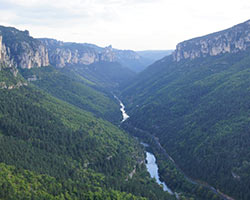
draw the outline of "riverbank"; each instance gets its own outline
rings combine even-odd
[[[165,159],[169,160],[172,164],[177,170],[180,175],[184,177],[184,181],[196,186],[197,187],[201,187],[205,190],[211,191],[213,193],[218,197],[221,199],[226,200],[234,200],[234,199],[221,192],[208,184],[200,181],[199,180],[195,180],[187,176],[179,167],[175,162],[174,160],[166,151],[161,145],[158,138],[149,133],[148,132],[135,127],[133,127],[133,131],[135,131],[138,133],[134,134],[137,136],[142,135],[145,137],[149,137],[151,142],[153,142],[156,147],[158,150],[157,151],[165,157]],[[163,186],[163,190],[169,192],[169,194],[175,194],[177,198],[179,197],[177,193],[173,193],[167,186],[165,182],[161,182],[159,178],[158,166],[156,163],[156,159],[154,154],[147,152],[146,153],[146,160],[151,162],[152,166],[146,164],[148,172],[150,173],[151,178],[155,178],[158,184]],[[125,106],[118,97],[114,95],[114,96],[119,102],[121,107],[120,109],[122,113],[123,118],[121,122],[121,124],[126,121],[129,117],[130,116],[126,113]],[[143,145],[149,147],[147,143],[140,143]]]
[[[163,187],[163,191],[167,191],[168,193],[172,195],[174,194],[171,190],[166,184],[165,182],[160,181],[159,173],[158,171],[158,167],[157,165],[155,156],[151,153],[146,151],[146,167],[152,179],[153,177],[159,185]],[[114,95],[114,96],[119,102],[121,107],[120,110],[122,114],[122,118],[123,116],[121,123],[122,123],[128,119],[129,117],[125,110],[125,106],[118,97]],[[141,144],[145,147],[149,147],[149,145],[145,143],[141,142]],[[132,177],[135,172],[135,169],[134,169],[129,176]]]

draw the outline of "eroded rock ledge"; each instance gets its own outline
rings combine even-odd
[[[201,37],[196,38],[182,42],[177,45],[176,50],[172,53],[174,61],[179,61],[183,59],[193,59],[199,57],[214,56],[225,53],[235,53],[240,51],[245,50],[250,46],[250,20],[247,21],[226,30],[214,33]]]

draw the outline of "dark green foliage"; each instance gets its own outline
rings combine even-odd
[[[167,151],[176,161],[179,166],[191,177],[205,181],[227,194],[239,199],[250,199],[249,167],[250,155],[249,151],[250,137],[249,129],[250,101],[250,84],[249,80],[250,74],[250,49],[239,53],[222,55],[203,58],[198,58],[194,60],[183,60],[179,62],[173,62],[171,56],[157,62],[137,77],[133,84],[132,84],[123,91],[122,95],[128,105],[130,117],[129,122],[135,126],[148,131],[160,138],[161,143]]]
[[[140,164],[144,158],[142,149],[137,142],[126,133],[110,123],[100,118],[98,119],[91,113],[58,99],[31,85],[23,85],[18,88],[6,89],[0,89],[0,163],[0,188],[0,199],[119,199],[145,199],[168,199],[172,199],[167,193],[163,192],[155,182],[149,180],[144,167]],[[0,73],[0,81],[9,81],[10,84],[15,84],[16,79],[25,80],[19,75],[16,77],[12,74],[11,69],[2,69]],[[132,179],[128,178],[130,173],[137,167],[139,172]],[[44,72],[37,70],[38,74],[45,76],[47,70],[54,70],[50,68],[46,68]],[[62,76],[69,80],[68,76]],[[150,192],[149,188],[154,188]],[[60,80],[61,76],[56,77]],[[96,94],[101,95],[97,91]],[[158,194],[154,194],[156,190]]]
[[[18,73],[16,68],[14,67],[9,67],[5,65],[0,62],[0,88],[3,88],[4,86],[8,87],[10,86],[17,85],[20,81],[20,83],[24,83],[26,82],[22,76]]]
[[[80,108],[86,110],[95,114],[95,116],[100,117],[113,122],[119,123],[121,119],[121,114],[119,110],[119,105],[116,99],[112,96],[99,89],[94,83],[89,81],[78,75],[69,71],[61,70],[51,66],[47,67],[28,69],[21,70],[22,75],[29,80],[35,80],[31,82],[36,85],[40,88],[47,92],[56,97]]]
[[[133,164],[128,155],[133,152],[132,141],[124,134],[116,128],[107,122],[95,119],[90,113],[84,112],[42,93],[31,87],[23,87],[16,90],[1,90],[0,125],[0,131],[4,134],[1,140],[1,161],[44,173],[44,172],[56,176],[62,174],[66,177],[70,177],[72,173],[70,169],[76,165],[88,165],[92,168],[110,174],[119,173],[119,176],[125,175],[124,172],[130,170]],[[123,162],[127,162],[116,172],[112,170],[112,166],[117,164],[119,167]],[[109,156],[113,157],[110,162],[105,159]],[[7,154],[13,154],[9,159]],[[19,149],[28,149],[24,151],[18,150]],[[17,152],[13,147],[14,145],[17,149]],[[64,169],[60,168],[64,165]],[[41,154],[40,157],[36,154]],[[119,160],[117,157],[121,156]]]
[[[222,195],[221,195],[213,189],[209,185],[196,180],[192,179],[184,174],[183,172],[179,167],[161,146],[158,139],[154,136],[148,132],[137,128],[134,128],[131,124],[126,121],[126,122],[122,124],[122,127],[135,136],[140,138],[149,145],[146,148],[148,152],[152,152],[156,157],[156,161],[159,168],[160,179],[164,181],[171,190],[176,194],[177,194],[179,199],[184,199],[191,200],[198,199],[202,200],[205,199],[209,199],[218,200],[223,199]]]

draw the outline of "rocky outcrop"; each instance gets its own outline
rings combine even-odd
[[[115,49],[110,46],[103,48],[92,44],[82,43],[77,43],[63,42],[52,39],[35,39],[30,36],[28,31],[21,31],[11,27],[0,26],[0,62],[5,64],[7,66],[14,66],[18,68],[29,68],[47,66],[50,64],[57,67],[62,67],[74,65],[89,65],[93,63],[102,62],[118,62],[123,66],[129,68],[133,71],[140,71],[150,64],[147,60],[134,51],[128,50],[121,50]]]
[[[48,50],[49,52],[49,58],[50,62],[53,66],[62,67],[73,65],[89,65],[93,63],[105,61],[110,62],[118,62],[123,65],[133,70],[135,67],[143,65],[145,67],[144,61],[142,57],[135,52],[130,50],[122,50],[114,49],[111,45],[107,47],[103,48],[92,44],[82,43],[72,43],[66,42],[66,43],[52,39],[42,38],[44,39],[39,39]]]
[[[43,45],[39,44],[34,48],[30,48],[32,47],[28,44],[30,43],[22,42],[21,41],[19,48],[21,49],[22,53],[18,55],[17,56],[16,62],[17,66],[23,68],[27,68],[29,69],[33,67],[37,67],[48,66],[49,64],[48,52],[46,48]]]
[[[0,58],[1,62],[5,64],[6,65],[12,65],[19,68],[27,68],[47,66],[49,65],[48,51],[44,45],[39,41],[29,36],[29,35],[28,31],[20,31],[14,28],[0,26],[0,36],[1,34],[0,49],[1,54]]]
[[[0,89],[9,89],[7,90],[17,89],[21,87],[29,85],[25,82],[23,82],[19,81],[17,84],[7,85],[6,82],[0,82]]]
[[[182,42],[177,45],[176,49],[173,54],[173,58],[175,61],[179,61],[183,59],[193,59],[199,57],[214,56],[225,53],[235,53],[240,51],[245,50],[250,46],[250,20],[247,21],[226,30],[218,32],[201,37]]]
[[[66,43],[52,39],[39,39],[48,50],[49,52],[49,59],[51,64],[57,67],[64,67],[68,65],[89,65],[96,62],[104,61],[113,62],[114,60],[114,55],[112,49],[112,47],[103,48],[88,44],[72,43]]]

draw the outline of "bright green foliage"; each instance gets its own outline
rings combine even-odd
[[[86,182],[81,186],[77,183],[70,180],[63,182],[61,182],[52,177],[45,175],[39,175],[30,171],[25,170],[1,163],[0,164],[0,199],[13,200],[17,199],[19,200],[23,199],[27,200],[36,199],[63,200],[67,199],[69,200],[73,199],[100,200],[109,200],[113,199],[122,200],[142,200],[147,198],[137,197],[131,194],[114,190],[110,190],[104,189],[98,186],[93,186],[95,181],[99,181],[98,179],[100,175],[93,173],[93,176]],[[86,177],[81,177],[84,178],[86,181]]]
[[[0,88],[4,88],[6,85],[7,89],[9,86],[17,85],[20,81],[20,83],[24,83],[26,82],[22,76],[18,73],[17,74],[17,69],[13,67],[8,67],[0,62]],[[13,75],[16,74],[15,76]]]
[[[249,147],[250,141],[250,108],[250,84],[249,80],[250,74],[250,50],[232,54],[227,54],[191,60],[183,60],[179,62],[173,62],[171,56],[167,57],[151,66],[145,71],[128,87],[123,91],[122,95],[126,102],[130,110],[130,120],[127,122],[134,126],[148,131],[160,138],[161,143],[167,151],[176,161],[179,166],[190,176],[196,179],[200,179],[219,189],[223,192],[238,199],[250,199],[249,165],[250,157]]]

